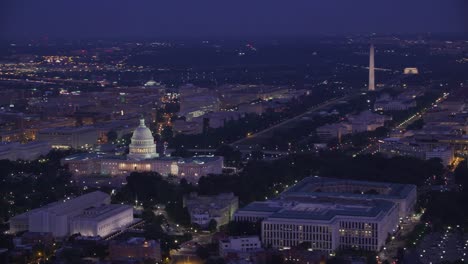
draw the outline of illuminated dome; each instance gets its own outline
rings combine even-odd
[[[147,87],[150,86],[148,87],[156,86],[160,85],[160,83],[153,80],[150,80],[143,85]]]
[[[132,159],[142,160],[143,159],[148,159],[153,158],[159,156],[156,152],[156,145],[154,142],[154,138],[149,128],[146,127],[144,119],[140,119],[140,124],[134,131],[131,139],[131,143],[129,146],[129,153],[128,157]]]

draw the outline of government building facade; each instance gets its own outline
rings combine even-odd
[[[359,181],[317,177],[308,177],[285,191],[276,199],[259,202],[254,202],[237,211],[234,216],[234,221],[260,222],[262,228],[261,232],[262,244],[280,249],[287,249],[305,242],[309,245],[310,250],[324,251],[330,253],[340,249],[357,249],[369,251],[379,251],[385,244],[388,237],[397,231],[400,220],[410,215],[416,202],[416,186],[410,185],[376,182]]]
[[[173,157],[159,157],[156,151],[156,145],[150,129],[146,127],[144,120],[142,118],[138,127],[134,130],[129,147],[129,154],[125,156],[120,156],[107,154],[89,153],[74,154],[63,159],[62,164],[67,165],[71,173],[75,176],[104,175],[115,176],[127,176],[133,172],[156,172],[164,176],[172,175],[177,177],[184,178],[191,182],[197,182],[200,177],[210,174],[221,174],[224,162],[223,157],[219,156],[198,156],[189,158]]]

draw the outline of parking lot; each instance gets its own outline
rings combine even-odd
[[[452,262],[457,260],[468,261],[467,255],[468,251],[467,249],[468,243],[468,234],[464,234],[461,228],[457,227],[447,227],[443,232],[434,232],[426,235],[417,249],[417,253],[421,262],[425,264],[435,263],[439,263],[444,261],[448,261]]]

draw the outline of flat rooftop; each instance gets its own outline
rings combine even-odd
[[[104,201],[111,198],[109,195],[103,192],[99,191],[95,191],[77,197],[68,199],[62,200],[48,204],[39,208],[34,209],[19,215],[17,215],[13,218],[19,219],[27,217],[34,213],[42,212],[46,212],[51,213],[57,215],[66,215],[77,210],[81,210],[84,207],[88,205],[94,204],[98,201]]]
[[[85,209],[82,214],[78,215],[79,216],[74,217],[74,220],[90,220],[99,221],[104,220],[127,210],[133,210],[132,206],[128,205],[114,204],[107,204],[109,205],[104,205],[97,207],[93,207]]]
[[[386,213],[396,206],[393,202],[381,200],[351,200],[340,198],[334,198],[328,197],[326,198],[319,198],[279,199],[262,202],[254,202],[241,209],[239,212],[246,211],[263,212],[268,214],[268,219],[282,218],[291,219],[317,220],[328,221],[338,216],[355,217],[364,217],[377,218],[384,217]]]
[[[295,185],[284,191],[280,196],[283,197],[299,197],[303,196],[308,197],[312,196],[321,197],[337,197],[348,198],[371,199],[405,199],[411,192],[417,188],[415,185],[409,184],[402,184],[382,182],[361,181],[344,179],[330,178],[324,177],[312,176],[304,179]]]
[[[59,133],[63,134],[76,133],[86,132],[95,130],[95,128],[91,126],[76,127],[72,127],[68,126],[67,127],[63,127],[49,128],[39,130],[38,134],[45,133]]]

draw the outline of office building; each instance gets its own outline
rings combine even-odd
[[[144,125],[144,120],[140,120],[140,124],[135,130],[131,139],[129,154],[126,156],[121,156],[109,154],[83,153],[72,155],[65,158],[61,161],[63,165],[67,165],[71,173],[75,176],[104,175],[117,176],[127,176],[134,172],[157,172],[164,176],[172,175],[186,179],[191,182],[198,182],[199,177],[211,174],[221,174],[223,166],[224,160],[222,156],[198,156],[189,158],[171,157],[158,157],[156,150],[156,145],[150,130]]]
[[[189,212],[191,219],[191,223],[196,224],[202,227],[207,227],[211,220],[215,220],[218,227],[224,225],[228,224],[230,220],[232,220],[234,213],[238,208],[238,198],[231,193],[224,193],[216,195],[210,196],[200,196],[196,193],[192,193],[183,197],[183,206],[187,208]]]
[[[236,254],[242,258],[248,257],[252,253],[254,253],[262,250],[262,244],[258,236],[233,236],[235,237],[230,237],[223,239],[219,241],[219,253],[221,257],[226,257],[230,254]]]
[[[96,129],[93,127],[84,126],[86,127],[64,127],[43,129],[37,132],[37,140],[42,141],[46,141],[50,143],[53,148],[62,148],[64,149],[73,148],[77,149],[82,148],[87,148],[93,146],[97,142],[98,136]]]
[[[75,198],[58,201],[16,216],[10,219],[10,232],[15,233],[22,231],[39,232],[51,232],[54,237],[62,237],[70,235],[70,221],[75,217],[83,213],[87,209],[93,207],[97,207],[110,204],[110,196],[107,194],[99,191],[95,191]]]
[[[73,217],[70,222],[70,234],[80,234],[83,236],[96,236],[105,237],[124,228],[134,222],[132,205],[110,204],[108,205],[104,205],[88,208],[78,215]]]
[[[51,149],[51,145],[47,142],[41,141],[34,141],[23,144],[16,142],[0,144],[0,159],[6,159],[14,161],[17,160],[32,160],[36,159],[42,155],[47,155]]]
[[[289,248],[305,242],[310,243],[311,250],[324,251],[330,253],[340,249],[350,248],[377,251],[383,246],[388,235],[395,232],[399,223],[399,219],[411,214],[416,201],[416,186],[399,184],[346,180],[316,177],[308,177],[285,191],[276,199],[260,202],[254,202],[236,212],[234,218],[237,221],[261,222],[262,228],[262,243],[273,248]]]

